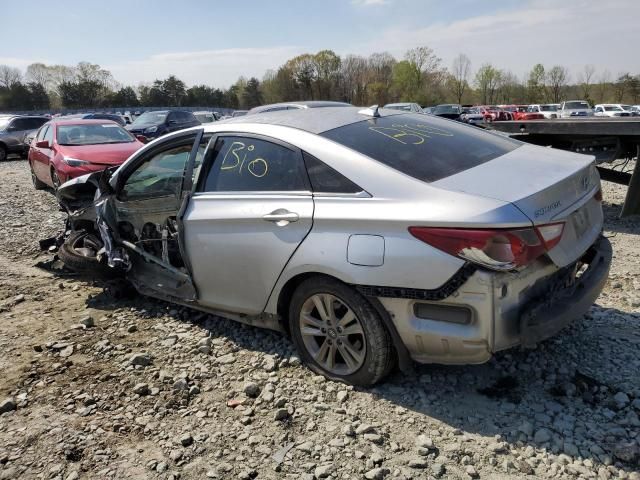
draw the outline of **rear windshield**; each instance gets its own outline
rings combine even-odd
[[[566,102],[564,106],[565,109],[589,109],[590,107],[588,103],[586,102],[576,101],[572,101],[574,102]]]
[[[402,114],[371,119],[330,130],[321,135],[368,156],[393,168],[422,181],[433,182],[477,166],[510,152],[519,146],[520,142],[483,131],[478,128],[417,114]]]

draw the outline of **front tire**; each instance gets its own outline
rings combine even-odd
[[[98,259],[97,254],[102,246],[102,242],[96,235],[83,230],[79,230],[71,233],[60,247],[58,251],[58,256],[63,263],[70,269],[79,273],[88,273],[106,276],[113,275],[115,271]]]
[[[293,341],[301,357],[312,370],[331,379],[359,386],[370,386],[382,380],[390,371],[393,366],[395,357],[391,338],[379,315],[366,299],[350,287],[333,279],[325,277],[317,277],[305,281],[294,291],[289,310],[289,324]]]
[[[8,155],[6,147],[2,145],[0,145],[0,161],[2,161],[6,160]]]
[[[29,162],[30,166],[30,170],[32,182],[36,190],[43,190],[48,187],[45,183],[38,179],[34,171],[33,170],[33,165]]]
[[[57,191],[58,187],[62,184],[59,177],[55,169],[55,168],[52,167],[50,173],[52,183],[54,191]]]

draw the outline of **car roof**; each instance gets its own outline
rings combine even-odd
[[[316,100],[318,101],[300,101],[282,102],[270,104],[263,105],[255,107],[249,110],[250,113],[261,113],[265,110],[278,107],[291,106],[302,108],[339,107],[353,106],[351,104],[344,102]]]
[[[284,126],[303,130],[311,133],[318,134],[346,125],[372,119],[370,115],[359,113],[362,109],[358,107],[346,107],[342,108],[313,108],[267,112],[257,115],[230,118],[216,123],[227,124],[264,124]],[[379,112],[382,117],[408,114],[409,112],[380,108]]]
[[[118,125],[117,123],[111,120],[103,119],[90,119],[76,118],[72,119],[66,118],[60,118],[56,119],[49,120],[51,124],[60,125],[76,125],[99,124],[113,124]]]
[[[48,119],[50,118],[44,115],[25,115],[5,114],[0,114],[0,118],[31,118],[44,119]]]

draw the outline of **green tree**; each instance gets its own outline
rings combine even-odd
[[[182,106],[183,102],[187,97],[186,88],[184,82],[172,75],[165,79],[162,83],[161,89],[163,92],[167,102],[168,102],[168,106]]]
[[[544,101],[546,96],[546,89],[545,85],[546,75],[544,67],[542,64],[536,64],[529,73],[527,84],[528,94],[528,99],[530,103],[540,103]]]
[[[247,83],[242,94],[244,107],[248,109],[258,106],[262,104],[262,95],[260,91],[260,82],[253,76]]]
[[[416,64],[407,60],[403,60],[395,64],[393,68],[393,82],[392,87],[396,95],[400,101],[405,102],[412,101],[410,102],[415,102],[421,85],[421,73]]]
[[[134,107],[140,104],[138,97],[135,91],[132,87],[121,87],[118,91],[113,93],[110,98],[110,106],[127,106]]]
[[[488,63],[481,66],[477,72],[475,78],[475,82],[478,88],[480,99],[482,104],[486,105],[495,103],[496,93],[501,77],[501,71]]]
[[[48,109],[50,106],[50,101],[49,96],[43,85],[35,82],[31,82],[26,86],[29,92],[30,100],[30,105],[31,109],[35,109],[39,110]]]

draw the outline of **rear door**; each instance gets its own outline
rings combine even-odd
[[[301,153],[298,149],[268,137],[224,134],[213,138],[209,143],[195,191],[184,214],[183,223],[185,248],[191,267],[193,280],[199,294],[199,303],[212,308],[249,314],[257,314],[263,311],[271,291],[287,262],[311,229],[313,214],[313,200]]]

